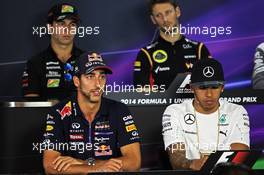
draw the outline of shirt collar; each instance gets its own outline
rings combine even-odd
[[[183,35],[181,35],[181,38],[174,43],[170,43],[172,42],[167,41],[164,39],[159,35],[159,37],[157,39],[158,42],[166,45],[171,45],[169,46],[174,45],[176,45],[184,42],[185,40],[185,36]]]
[[[108,116],[109,112],[109,105],[108,107],[107,101],[103,96],[101,100],[101,105],[95,117],[95,118],[99,118],[98,117],[100,118],[103,117]],[[73,98],[73,112],[77,112],[73,114],[75,114],[75,116],[79,117],[83,117],[83,114],[81,110],[77,101],[77,93],[74,93]]]
[[[68,62],[74,58],[75,58],[79,57],[82,53],[83,52],[74,45],[73,46],[71,53],[72,56],[69,58],[67,62]],[[50,44],[47,49],[47,54],[48,58],[58,59],[56,60],[60,61],[57,56],[53,49],[52,48]]]

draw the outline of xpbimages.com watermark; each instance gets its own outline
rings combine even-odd
[[[32,29],[32,34],[35,36],[42,37],[48,34],[49,35],[55,34],[57,35],[68,34],[75,35],[78,37],[84,37],[87,35],[99,35],[100,33],[100,27],[98,26],[79,26],[65,27],[57,25],[54,26],[56,27],[50,26],[33,26]]]
[[[232,33],[232,27],[230,26],[190,26],[190,24],[188,24],[185,26],[184,26],[180,24],[179,27],[164,27],[163,29],[165,34],[173,36],[178,34],[187,35],[207,35],[213,38],[214,38],[220,35],[231,35]]]
[[[32,150],[41,153],[46,150],[50,150],[65,151],[75,151],[79,153],[83,153],[87,151],[91,151],[92,150],[97,151],[101,149],[98,143],[91,144],[93,143],[76,142],[69,143],[55,142],[45,141],[41,143],[32,143]],[[107,149],[106,147],[105,149]]]
[[[230,150],[231,148],[232,147],[225,145],[227,144],[219,143],[218,145],[215,143],[194,143],[187,145],[183,143],[178,143],[180,144],[174,144],[169,147],[168,148],[168,152],[169,150],[172,154],[173,153],[177,151],[182,151],[193,150],[208,151],[212,153],[212,152],[216,152],[218,150]]]
[[[144,93],[144,95],[149,95],[152,93],[164,93],[166,89],[165,90],[165,85],[137,85],[125,84],[122,82],[119,84],[115,82],[112,84],[108,84],[102,87],[99,87],[101,91],[105,93],[106,95],[109,93],[129,93],[131,92]]]

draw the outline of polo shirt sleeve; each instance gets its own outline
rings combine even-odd
[[[252,80],[253,88],[256,89],[264,89],[264,42],[257,47],[254,58],[254,67],[253,71]]]
[[[121,104],[117,106],[118,112],[118,118],[117,129],[118,127],[117,136],[119,148],[120,147],[133,143],[138,142],[140,142],[140,138],[139,136],[138,129],[134,120],[128,108],[125,104],[119,103]]]
[[[236,123],[234,126],[230,135],[229,141],[230,145],[233,143],[241,143],[246,145],[250,147],[250,138],[249,134],[250,130],[250,124],[248,114],[244,107],[240,106],[239,107],[235,112],[234,110],[234,118],[236,119]]]
[[[162,120],[162,132],[165,149],[165,150],[172,144],[181,143],[181,142],[185,143],[185,138],[184,140],[182,128],[178,119],[177,120],[177,115],[180,115],[181,113],[181,112],[174,109],[173,110],[173,106],[168,106],[170,107],[167,107],[163,115]]]
[[[134,67],[133,80],[135,86],[138,85],[142,85],[142,86],[151,84],[150,83],[150,77],[152,73],[151,72],[151,66],[149,61],[150,57],[147,51],[148,50],[146,50],[142,48],[139,52],[136,59],[134,63]]]
[[[25,95],[33,93],[40,94],[41,78],[39,76],[39,70],[41,65],[37,64],[37,62],[36,62],[32,59],[27,62],[25,69],[22,76],[22,91],[23,95]]]
[[[61,118],[56,109],[52,108],[50,112],[48,113],[46,119],[45,128],[44,135],[43,133],[44,139],[43,144],[44,144],[46,149],[55,150],[59,152],[63,153],[65,147],[63,148],[63,144],[67,144],[65,142],[65,141],[63,125]],[[64,145],[65,146],[67,145]]]

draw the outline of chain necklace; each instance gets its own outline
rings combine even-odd
[[[202,153],[200,150],[200,140],[199,133],[198,122],[195,107],[194,109],[194,113],[196,121],[195,124],[196,122],[196,129],[197,133],[196,131],[197,139],[198,147],[197,147],[199,151],[201,157],[203,157],[205,155],[210,155],[209,153],[207,154]],[[218,115],[217,120],[217,138],[216,147],[215,151],[219,150],[218,149],[219,141],[220,123],[219,125],[220,116],[220,112],[218,107],[217,111]]]

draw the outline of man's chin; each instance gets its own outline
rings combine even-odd
[[[93,96],[90,98],[90,102],[93,103],[99,103],[101,99],[101,96]]]

